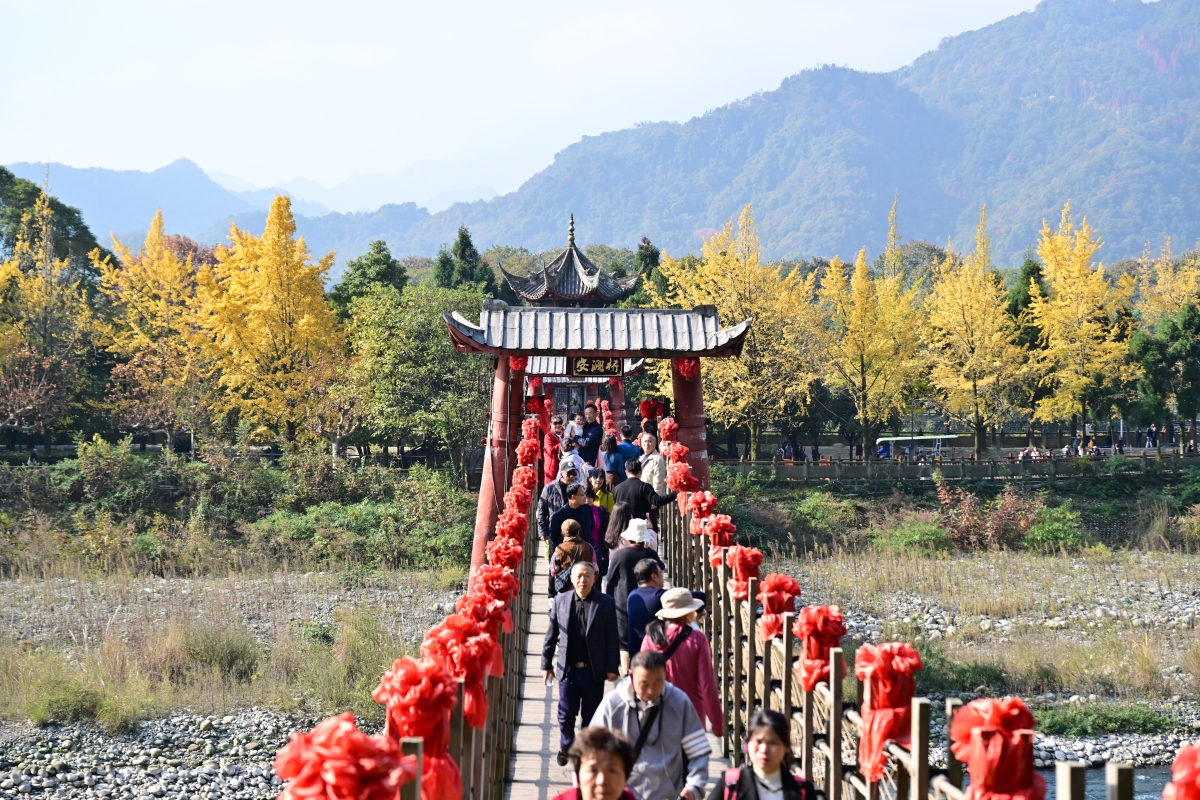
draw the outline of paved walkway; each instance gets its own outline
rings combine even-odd
[[[532,618],[525,650],[525,679],[522,689],[511,769],[512,779],[506,789],[506,800],[548,800],[573,785],[570,767],[559,767],[554,759],[558,750],[557,689],[544,685],[541,675],[541,649],[549,621],[546,611],[549,584],[548,565],[543,555],[537,562],[537,573],[534,580]],[[720,757],[720,740],[710,734],[709,739],[715,756],[710,759],[710,785],[730,765]]]

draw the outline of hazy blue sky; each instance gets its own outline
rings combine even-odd
[[[648,2],[406,2],[205,0],[201,2],[118,0],[67,2],[0,0],[6,67],[0,74],[0,105],[7,119],[0,127],[0,163],[52,160],[76,166],[153,169],[181,156],[262,186],[301,177],[331,185],[359,172],[393,174],[424,161],[448,162],[476,182],[507,191],[550,162],[554,153],[584,135],[622,128],[642,120],[681,120],[760,90],[775,88],[786,75],[827,62],[880,72],[902,66],[946,37],[1034,7],[1034,0],[772,0]]]

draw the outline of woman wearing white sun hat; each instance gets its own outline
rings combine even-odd
[[[724,720],[716,685],[710,646],[706,635],[691,625],[705,604],[687,588],[677,587],[667,591],[660,598],[662,608],[656,615],[658,619],[648,623],[641,650],[656,650],[666,657],[667,680],[686,694],[691,701],[702,723],[707,719],[715,736],[722,736],[724,732]]]

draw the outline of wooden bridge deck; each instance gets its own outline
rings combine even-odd
[[[525,678],[522,688],[509,782],[506,786],[505,800],[548,800],[573,785],[570,767],[559,767],[554,759],[558,750],[559,734],[557,722],[557,693],[555,688],[544,685],[541,675],[541,648],[549,621],[547,610],[547,594],[549,586],[548,565],[543,551],[537,561],[537,569],[533,586],[533,600],[529,632],[525,647]],[[721,742],[709,733],[709,740],[714,753],[710,760],[710,786],[730,764],[721,757]]]

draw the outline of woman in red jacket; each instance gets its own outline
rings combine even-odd
[[[667,660],[666,679],[690,698],[702,723],[707,719],[715,736],[722,736],[724,732],[724,718],[716,686],[710,646],[705,633],[692,626],[704,602],[695,598],[690,590],[678,586],[661,595],[661,610],[655,615],[659,618],[647,624],[642,650],[655,650],[664,654]]]

